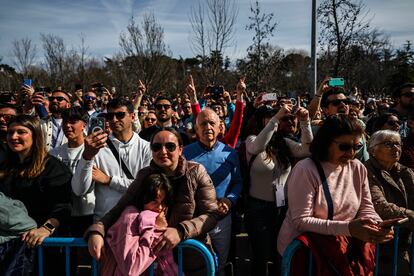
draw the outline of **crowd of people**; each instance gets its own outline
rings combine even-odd
[[[251,275],[278,275],[281,257],[289,244],[295,239],[301,240],[316,257],[316,270],[322,275],[369,275],[374,270],[376,243],[383,243],[380,260],[381,270],[385,275],[391,271],[391,241],[394,236],[392,222],[408,217],[400,230],[399,273],[407,276],[410,264],[409,247],[411,241],[409,236],[414,224],[414,83],[406,83],[396,88],[390,97],[365,95],[355,87],[348,92],[343,86],[329,86],[329,77],[324,79],[313,98],[306,94],[293,98],[267,93],[252,93],[246,90],[246,78],[240,78],[233,91],[220,86],[209,86],[198,90],[190,74],[184,94],[171,96],[163,94],[147,95],[144,82],[139,81],[133,94],[121,95],[97,82],[84,90],[68,91],[60,87],[54,90],[24,84],[20,91],[0,98],[0,274],[16,273],[23,275],[36,273],[34,249],[50,236],[85,237],[90,255],[100,261],[101,275],[140,275],[156,260],[158,275],[177,275],[175,246],[189,238],[203,242],[216,256],[217,275],[226,275],[226,265],[234,260],[235,236],[240,230],[240,218],[245,226],[251,247]],[[183,266],[185,275],[202,275],[204,271],[203,259],[190,249],[185,249]],[[63,272],[62,256],[53,249],[46,249],[46,275],[59,275]],[[308,259],[304,251],[296,255],[292,262],[302,264]],[[294,265],[292,275],[302,275],[305,265]],[[84,255],[80,249],[72,257],[84,262]]]

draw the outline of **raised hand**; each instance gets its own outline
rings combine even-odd
[[[89,134],[85,139],[85,146],[83,154],[83,158],[86,160],[90,160],[98,153],[100,149],[106,146],[106,142],[108,138],[108,134],[100,130]]]
[[[309,112],[306,108],[300,107],[299,107],[296,112],[297,115],[300,121],[308,121],[309,119]]]
[[[146,87],[141,80],[138,80],[137,96],[143,96],[143,95],[146,91]]]
[[[190,73],[187,78],[187,82],[186,91],[189,97],[191,102],[196,101],[197,99],[196,91],[194,81],[192,76]]]
[[[283,104],[280,108],[279,111],[273,116],[279,120],[284,117],[290,114],[291,114],[292,109],[292,105],[287,104]]]

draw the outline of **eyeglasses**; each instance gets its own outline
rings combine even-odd
[[[15,117],[15,115],[7,114],[0,114],[0,118],[2,118],[7,122],[8,122]]]
[[[164,146],[169,153],[174,152],[176,150],[177,146],[175,143],[171,142],[168,142],[164,144],[158,143],[153,143],[151,146],[151,150],[154,152],[159,152]]]
[[[92,96],[84,96],[84,99],[85,101],[90,100],[96,100],[96,97]]]
[[[169,104],[158,104],[155,106],[157,110],[161,110],[163,109],[167,110],[171,108],[171,105]]]
[[[347,152],[351,150],[352,148],[355,152],[356,151],[360,150],[363,146],[361,143],[356,144],[344,143],[338,142],[334,140],[333,141],[334,143],[338,145],[338,149],[344,152]]]
[[[105,117],[108,121],[113,120],[114,116],[119,120],[123,119],[126,115],[126,112],[109,112],[105,114]]]
[[[183,109],[191,109],[191,106],[184,106]]]
[[[410,98],[414,96],[414,93],[410,92],[405,92],[407,93],[402,93],[401,96],[410,97]]]
[[[143,111],[145,112],[143,112],[139,111],[138,114],[138,116],[142,116],[147,114],[148,112]]]
[[[53,102],[55,99],[59,102],[64,101],[68,102],[69,101],[65,98],[61,96],[55,96],[57,97],[52,96],[47,98],[50,100],[48,101]]]
[[[390,126],[400,126],[401,124],[401,122],[397,120],[390,120],[385,123],[388,124]]]
[[[154,118],[145,118],[145,121],[150,122],[154,122],[158,119]]]
[[[381,143],[379,144],[381,144],[385,146],[385,147],[390,149],[396,146],[396,147],[400,148],[401,147],[401,143],[400,142],[386,141]]]
[[[334,106],[338,106],[342,103],[346,105],[349,105],[350,101],[349,99],[334,99],[336,100],[328,101],[327,103],[328,105],[331,104]]]

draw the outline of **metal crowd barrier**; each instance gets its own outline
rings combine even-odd
[[[65,251],[66,267],[65,265],[66,276],[70,276],[70,247],[87,247],[87,244],[83,238],[61,238],[57,237],[55,238],[47,238],[43,241],[42,245],[38,247],[38,272],[39,276],[43,276],[44,272],[43,267],[43,247],[65,247]],[[197,250],[203,257],[206,264],[207,274],[209,276],[213,276],[215,273],[215,264],[214,259],[211,253],[204,244],[196,240],[191,239],[181,242],[178,246],[178,275],[181,276],[183,275],[182,258],[182,248],[191,248]],[[92,276],[98,276],[98,268],[96,260],[92,258]],[[150,274],[153,275],[153,266],[152,264]]]
[[[284,253],[282,258],[281,275],[284,276],[289,276],[290,272],[291,262],[293,257],[297,250],[303,248],[303,243],[298,240],[293,240],[286,249]],[[395,225],[394,230],[393,248],[392,263],[392,270],[391,275],[396,276],[398,271],[398,253],[399,231],[399,227]],[[377,242],[377,246],[375,258],[375,263],[376,265],[374,271],[374,276],[378,276],[379,262],[380,244]],[[313,258],[311,252],[309,252],[309,266],[308,275],[311,276],[312,274],[314,264],[313,263]],[[413,260],[411,259],[410,266],[410,271],[411,275],[414,275],[414,264]],[[411,241],[410,254],[411,258],[413,257],[414,251],[414,243]],[[412,241],[414,238],[413,233],[411,239]]]

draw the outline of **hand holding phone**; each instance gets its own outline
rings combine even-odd
[[[379,223],[379,226],[383,228],[391,228],[392,226],[396,226],[401,225],[407,222],[408,222],[409,219],[407,218],[397,218],[393,219],[385,220],[383,222]]]
[[[92,117],[94,118],[90,118],[88,129],[88,134],[93,133],[100,130],[105,131],[105,118],[101,117]]]

